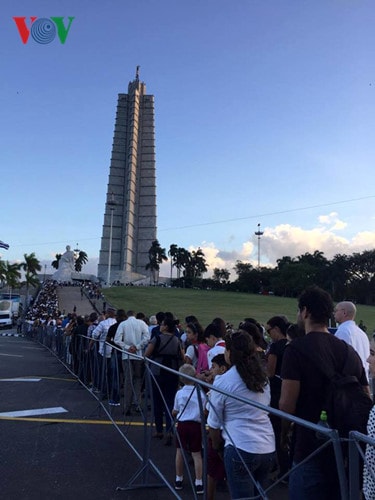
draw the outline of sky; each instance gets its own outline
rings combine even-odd
[[[237,260],[258,265],[258,225],[263,234],[260,241],[260,265],[275,265],[278,258],[321,250],[328,259],[339,253],[351,254],[375,247],[375,113],[375,8],[372,0],[105,0],[2,0],[0,21],[1,101],[0,124],[0,239],[10,245],[9,251],[0,249],[0,259],[21,262],[24,254],[34,252],[48,272],[55,253],[62,253],[67,245],[86,251],[90,260],[82,271],[96,273],[101,238],[118,93],[127,93],[128,83],[134,79],[136,66],[140,64],[140,79],[146,83],[147,93],[155,96],[157,192],[157,237],[167,251],[172,243],[190,250],[202,248],[210,267],[228,268],[234,278],[233,266]],[[26,16],[26,26],[30,29],[30,17],[45,18],[74,17],[64,44],[57,35],[50,44],[40,44],[30,36],[24,45],[13,17]]]

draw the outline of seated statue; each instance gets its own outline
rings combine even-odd
[[[74,253],[69,245],[66,246],[66,251],[61,257],[59,261],[59,264],[58,269],[69,269],[74,272]]]
[[[53,274],[52,279],[62,282],[72,282],[72,272],[75,272],[74,265],[74,253],[69,245],[66,246],[66,251],[59,260],[58,266],[58,270]]]

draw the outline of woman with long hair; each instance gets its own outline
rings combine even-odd
[[[240,323],[239,327],[239,331],[244,331],[248,333],[252,338],[255,344],[255,348],[257,352],[257,354],[261,360],[264,367],[266,363],[266,359],[267,343],[264,338],[261,330],[261,326],[255,320],[249,319],[245,319],[245,321]]]
[[[208,365],[207,352],[209,348],[205,341],[204,331],[202,326],[197,322],[195,323],[188,323],[186,327],[186,332],[188,344],[189,344],[186,350],[184,361],[187,364],[192,364],[197,371],[198,374],[208,369]]]
[[[218,450],[224,445],[224,461],[230,493],[232,499],[242,499],[254,496],[256,491],[254,480],[265,486],[270,472],[275,463],[275,442],[273,429],[267,411],[256,407],[233,398],[233,395],[268,406],[270,402],[270,390],[267,376],[257,353],[255,344],[251,336],[246,331],[237,331],[226,337],[226,345],[225,358],[231,368],[214,382],[213,387],[222,390],[224,394],[212,390],[211,394],[208,421],[213,447]]]

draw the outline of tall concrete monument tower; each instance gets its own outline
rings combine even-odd
[[[146,83],[139,81],[139,67],[138,65],[135,78],[129,85],[127,94],[119,94],[118,100],[113,143],[103,227],[98,269],[98,277],[110,284],[118,280],[123,283],[135,281],[150,274],[145,268],[149,261],[148,254],[152,241],[156,239],[156,183],[154,117],[154,96],[146,94]]]

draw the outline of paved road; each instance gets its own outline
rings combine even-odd
[[[0,383],[2,397],[0,403],[1,449],[0,454],[1,466],[1,478],[0,487],[1,497],[8,500],[65,499],[102,499],[149,498],[149,491],[116,492],[116,486],[125,484],[141,465],[133,451],[128,447],[113,424],[109,425],[107,416],[91,393],[83,388],[55,357],[39,345],[20,337],[0,337]],[[142,450],[142,425],[134,420],[123,423],[120,410],[116,409],[118,414],[114,415],[124,435],[130,437],[136,448]],[[163,457],[166,472],[173,467],[173,449],[164,449],[156,452]],[[153,491],[153,498],[168,498],[165,488]],[[41,410],[34,415],[13,415],[14,411]],[[57,413],[47,414],[52,408]]]
[[[66,314],[74,312],[74,307],[76,307],[76,313],[79,315],[85,315],[89,314],[95,310],[92,305],[85,295],[81,296],[81,291],[80,287],[70,286],[63,286],[57,288],[57,293],[59,304],[59,309]]]
[[[111,423],[103,408],[90,392],[81,386],[74,377],[46,348],[22,337],[4,337],[0,336],[0,422],[1,436],[0,459],[0,497],[9,500],[77,500],[96,500],[119,499],[156,500],[175,498],[166,487],[123,491],[115,491],[118,485],[124,486],[143,465],[132,448],[133,446],[142,456],[144,428],[139,418],[130,417],[125,422],[121,408],[114,408],[113,417],[118,424],[118,429]],[[164,446],[161,441],[151,442],[150,457],[172,484],[174,479],[174,449]],[[281,487],[270,498],[281,500],[287,498],[286,487]],[[194,498],[186,487],[180,494],[183,499]],[[228,493],[218,493],[217,500],[229,499]],[[151,473],[149,483],[163,484]],[[124,437],[130,440],[131,446],[125,442]],[[13,414],[22,411],[26,414]],[[141,483],[142,476],[136,483]]]

